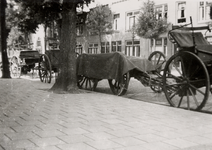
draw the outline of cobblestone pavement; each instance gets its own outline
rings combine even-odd
[[[42,83],[38,80],[14,79],[0,79],[0,150],[91,150],[212,150],[212,115],[210,114],[196,112],[145,102],[146,95],[139,98],[145,101],[134,100],[124,97],[120,97],[109,94],[105,94],[101,92],[92,92],[84,91],[79,94],[57,94],[47,91],[53,85]]]
[[[133,78],[132,77],[129,83],[128,91],[127,92],[123,97],[132,99],[146,102],[163,105],[167,106],[171,106],[170,105],[166,99],[164,93],[156,93],[149,87],[145,87],[137,80]],[[100,81],[97,87],[97,92],[112,94],[112,93],[109,87],[107,80],[104,80]],[[201,111],[202,112],[212,114],[212,96],[210,93],[210,95],[207,102],[205,106]]]

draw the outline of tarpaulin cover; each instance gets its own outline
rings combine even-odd
[[[119,52],[114,52],[116,53],[98,54],[83,54],[78,57],[77,61],[77,65],[78,71],[77,70],[78,75],[82,75],[87,77],[99,79],[115,79],[119,81],[121,80],[122,76],[126,73],[135,69],[142,72],[146,72],[155,70],[155,68],[149,60],[136,57],[129,57]]]
[[[170,34],[178,45],[181,47],[190,47],[194,46],[193,38],[192,33],[193,32],[188,32],[175,30],[173,31],[171,31]],[[195,45],[209,45],[209,42],[204,38],[202,33],[200,32],[194,32]]]

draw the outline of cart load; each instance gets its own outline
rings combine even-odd
[[[143,72],[145,72],[150,71],[155,69],[151,62],[146,59],[137,58],[135,57],[128,57],[122,53],[116,52],[115,53],[99,54],[83,54],[78,57],[78,69],[77,74],[98,79],[116,79],[117,81],[121,81],[124,74],[125,74],[130,71],[137,70]]]
[[[147,76],[149,77],[148,73],[155,71],[158,67],[158,63],[157,65],[153,65],[151,61],[137,57],[127,56],[122,53],[118,52],[114,52],[116,53],[96,54],[82,54],[78,57],[77,62],[77,66],[78,84],[79,88],[82,88],[91,90],[95,90],[96,87],[99,81],[103,79],[108,79],[109,84],[112,91],[115,95],[122,95],[126,93],[128,86],[130,78],[130,77],[134,77],[140,80],[145,79],[147,79],[146,75]],[[138,76],[142,76],[139,79]]]

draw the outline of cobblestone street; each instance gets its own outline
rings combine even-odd
[[[212,149],[211,141],[212,139],[212,115],[180,109],[170,107],[131,99],[98,92],[94,92],[84,91],[80,94],[55,94],[48,91],[52,84],[48,84],[42,83],[38,80],[14,79],[0,79],[0,89],[1,93],[0,102],[0,149],[5,150],[39,150],[43,149],[48,150],[135,150],[182,150],[207,150]],[[145,100],[145,97],[140,98]]]

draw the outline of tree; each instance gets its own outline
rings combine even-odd
[[[17,0],[17,2],[21,3],[24,8],[28,11],[28,17],[26,21],[22,23],[22,25],[26,30],[28,26],[23,26],[26,25],[30,25],[32,20],[36,23],[46,23],[45,21],[48,17],[49,16],[55,15],[55,17],[51,19],[48,20],[51,21],[59,19],[61,14],[62,14],[60,43],[60,49],[59,70],[59,74],[57,79],[51,90],[55,92],[73,92],[77,90],[78,89],[77,84],[76,61],[76,55],[75,51],[76,43],[76,14],[77,16],[76,9],[78,7],[83,7],[84,4],[88,4],[92,1],[90,0],[62,0],[64,1],[58,0],[40,0],[36,1],[26,0]]]
[[[100,5],[92,9],[91,10],[88,15],[87,18],[86,22],[86,26],[89,32],[93,34],[95,34],[99,36],[99,41],[101,46],[102,40],[102,35],[106,33],[111,33],[112,31],[112,13],[110,9],[107,5]]]
[[[1,13],[0,18],[0,50],[2,54],[2,78],[11,78],[10,75],[9,67],[9,63],[7,53],[7,46],[6,41],[8,34],[8,30],[6,28],[6,22],[5,24],[6,16],[5,10],[6,8],[6,0],[1,0],[0,3],[0,15]]]
[[[143,3],[143,7],[140,9],[142,10],[138,18],[138,22],[136,26],[136,32],[138,36],[145,38],[158,38],[159,35],[163,33],[167,32],[167,30],[170,24],[168,22],[167,24],[167,19],[162,17],[162,18],[157,17],[157,13],[155,9],[155,3],[152,1],[148,0],[148,1]]]

